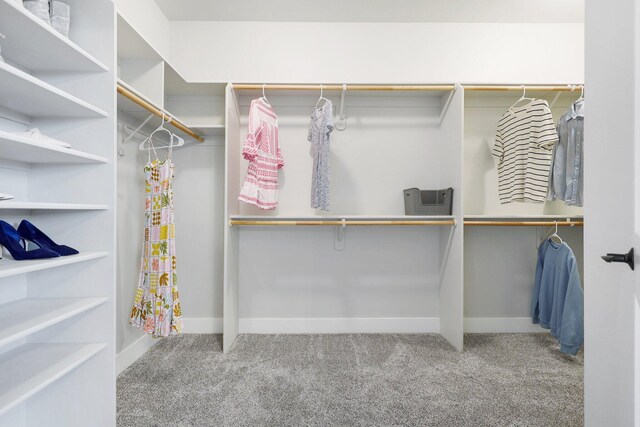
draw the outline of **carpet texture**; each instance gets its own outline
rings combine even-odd
[[[191,334],[164,339],[120,375],[117,382],[117,426],[482,426],[583,426],[583,354],[573,358],[562,354],[555,340],[547,334],[470,334],[465,336],[465,352],[457,354],[440,335],[408,334],[273,335],[240,335],[231,354],[221,354],[221,335]]]

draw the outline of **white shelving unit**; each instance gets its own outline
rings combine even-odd
[[[7,200],[9,201],[0,201],[0,210],[27,210],[31,211],[54,210],[73,210],[78,211],[105,210],[109,209],[109,205],[101,204],[86,204],[64,203],[24,202]]]
[[[3,323],[4,327],[0,335],[0,345],[6,345],[41,330],[70,318],[105,303],[107,298],[27,298],[0,305],[0,319]]]
[[[67,0],[72,9],[70,39],[65,38],[13,0],[0,0],[0,29],[6,37],[2,42],[4,63],[0,63],[0,192],[14,195],[16,199],[0,202],[0,218],[16,227],[21,219],[27,219],[58,243],[77,248],[80,254],[47,259],[16,261],[5,248],[0,264],[0,371],[0,425],[27,427],[39,425],[64,426],[77,424],[79,414],[90,414],[91,426],[115,426],[115,203],[116,199],[115,138],[115,42],[115,12],[111,0]],[[72,148],[65,148],[15,135],[32,128],[38,128],[42,134],[70,144]]]
[[[85,163],[107,163],[108,159],[104,157],[80,151],[51,144],[38,142],[23,136],[13,134],[8,132],[0,131],[0,148],[3,159],[27,163],[36,163],[51,164],[58,163],[62,164]]]
[[[73,71],[82,72],[93,72],[108,71],[108,67],[74,43],[60,34],[51,27],[27,11],[23,6],[11,0],[2,0],[0,4],[0,28],[3,28],[3,32],[11,36],[4,39],[2,45],[3,55],[31,72]],[[28,38],[16,38],[11,35],[22,33],[26,27],[30,30]]]
[[[278,114],[280,147],[286,161],[280,175],[278,207],[276,211],[262,211],[237,200],[248,166],[241,153],[246,131],[248,110],[251,99],[261,96],[257,90],[236,89],[229,83],[226,94],[226,163],[223,351],[230,351],[238,333],[251,332],[251,320],[243,322],[245,307],[277,307],[278,312],[263,310],[250,316],[266,319],[308,317],[359,317],[353,314],[359,304],[349,300],[348,283],[371,290],[370,304],[380,307],[378,312],[389,318],[413,317],[421,320],[411,325],[412,331],[439,333],[458,350],[462,350],[463,327],[462,280],[462,131],[464,90],[459,86],[453,90],[427,88],[410,93],[392,90],[350,93],[348,132],[332,132],[331,211],[324,215],[309,207],[308,195],[311,182],[312,159],[306,139],[310,113],[317,101],[320,90],[267,88],[269,101]],[[411,187],[432,188],[454,187],[453,216],[404,216],[402,189]],[[318,288],[336,290],[325,302],[331,309],[318,308],[309,300]],[[336,109],[339,102],[339,92],[325,92],[323,96],[332,98]],[[388,173],[388,165],[402,165],[403,174]],[[307,282],[303,272],[318,272],[318,277]],[[308,314],[299,309],[312,305],[316,311]],[[408,332],[406,322],[396,332]],[[294,333],[285,327],[273,332]],[[411,307],[410,315],[400,307]],[[260,280],[253,276],[259,270]]]
[[[107,112],[59,89],[52,85],[32,76],[21,70],[6,63],[0,62],[0,92],[2,96],[0,100],[0,106],[30,117],[55,118],[108,117]]]
[[[0,397],[0,416],[26,400],[78,367],[106,348],[106,344],[86,344],[82,345],[64,344],[25,344],[0,356],[0,382],[4,385]]]
[[[158,52],[122,17],[118,17],[118,58],[119,80],[126,87],[146,101],[168,113],[197,134],[214,141],[213,145],[222,145],[225,131],[224,120],[224,84],[208,83],[187,83]],[[149,112],[123,97],[119,97],[117,109],[141,123],[149,116]],[[160,118],[153,118],[147,127],[149,131],[160,124]],[[192,141],[193,139],[185,134],[185,140]],[[181,134],[180,130],[175,132]]]
[[[75,255],[54,258],[35,260],[31,260],[15,261],[8,258],[3,259],[0,265],[0,278],[2,278],[59,267],[83,262],[100,258],[106,257],[110,254],[107,252],[85,252]]]

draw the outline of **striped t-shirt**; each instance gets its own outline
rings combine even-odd
[[[558,139],[551,112],[546,100],[536,99],[523,106],[511,107],[498,122],[496,138],[492,154],[499,159],[498,168],[498,190],[500,202],[504,204],[516,201],[525,202],[544,203],[547,195],[552,153],[552,148]]]

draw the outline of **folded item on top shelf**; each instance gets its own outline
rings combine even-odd
[[[69,37],[70,21],[70,6],[62,1],[56,0],[51,1],[51,23],[53,28],[58,32],[64,36],[68,38]]]
[[[13,195],[5,193],[0,193],[0,201],[13,199],[14,197]]]
[[[23,132],[15,132],[16,135],[23,136],[27,138],[31,139],[35,141],[58,146],[66,148],[70,148],[71,146],[70,144],[47,136],[41,133],[38,128],[33,128]]]
[[[50,25],[51,24],[50,17],[49,3],[48,0],[24,0],[23,3],[24,7],[35,16]]]

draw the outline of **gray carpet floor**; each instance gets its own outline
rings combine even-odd
[[[191,334],[164,339],[120,375],[117,381],[117,426],[483,426],[583,426],[583,354],[573,357],[561,354],[555,340],[547,334],[471,334],[465,336],[465,351],[457,354],[440,335],[402,334],[285,335],[240,335],[231,354],[221,354],[221,335]]]

